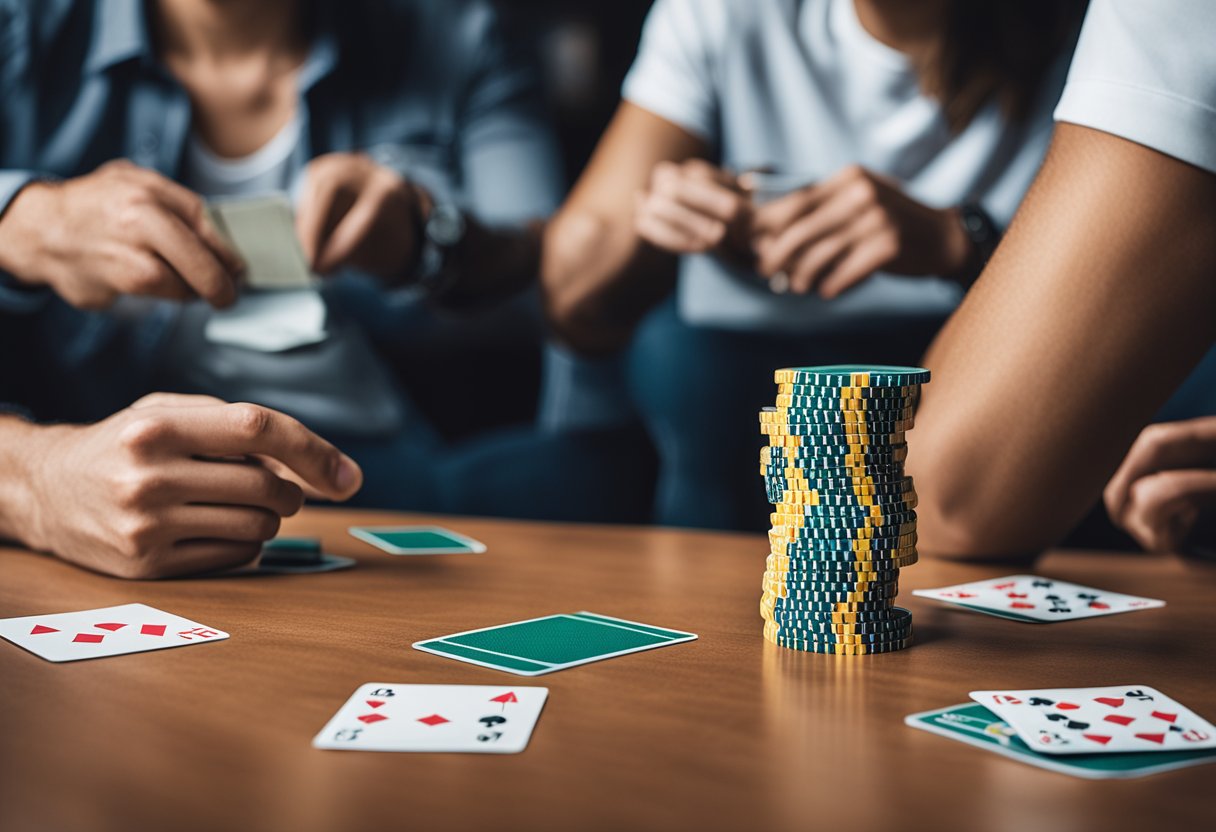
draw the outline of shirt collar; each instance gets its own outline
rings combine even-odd
[[[85,64],[86,71],[100,72],[125,61],[137,58],[151,58],[152,50],[143,0],[95,0],[94,25],[92,38]]]

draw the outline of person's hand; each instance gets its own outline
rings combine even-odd
[[[416,232],[419,217],[425,216],[429,210],[429,197],[395,172],[358,153],[332,153],[315,158],[307,167],[305,183],[297,210],[296,229],[306,257],[314,271],[326,275],[346,265],[386,279],[400,277],[416,257],[419,243]]]
[[[751,229],[759,274],[767,278],[786,274],[791,292],[814,293],[833,299],[878,271],[914,276],[921,275],[950,276],[962,270],[971,256],[971,244],[961,226],[956,209],[940,210],[921,204],[904,193],[896,182],[852,165],[826,181],[802,188],[756,208]]]
[[[363,475],[354,462],[292,418],[254,404],[228,404],[212,398],[156,394],[94,425],[40,427],[29,449],[30,497],[21,538],[30,546],[103,573],[131,579],[157,578],[224,569],[256,559],[264,541],[275,537],[282,518],[298,512],[304,497],[301,483],[325,498],[342,501],[357,492]]]
[[[106,308],[120,295],[142,295],[179,300],[202,298],[218,308],[230,305],[236,299],[236,283],[244,265],[205,217],[203,198],[157,173],[122,160],[105,164],[92,173],[58,183],[34,182],[21,190],[0,219],[0,267],[26,284],[49,286],[68,303],[86,309]]]
[[[681,163],[666,161],[657,164],[652,172],[649,189],[636,195],[634,226],[636,233],[645,241],[662,250],[683,254],[717,251],[739,259],[750,259],[748,229],[751,213],[751,197],[738,184],[737,177],[700,159],[690,159]]]
[[[1104,501],[1110,517],[1147,550],[1157,552],[1178,552],[1194,544],[1211,547],[1216,541],[1195,539],[1197,530],[1205,526],[1210,529],[1212,516],[1216,509],[1216,416],[1151,425],[1143,430],[1104,491]]]

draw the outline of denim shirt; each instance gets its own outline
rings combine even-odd
[[[500,17],[482,0],[334,0],[316,0],[309,7],[314,35],[309,55],[299,74],[299,108],[305,115],[309,159],[329,152],[362,151],[494,224],[513,224],[550,214],[560,196],[557,153],[544,113],[536,73],[518,39],[504,38]],[[188,94],[156,59],[145,3],[140,0],[0,0],[0,223],[11,200],[30,182],[84,175],[110,159],[124,158],[177,179],[193,118]],[[171,302],[158,302],[152,312],[134,320],[71,308],[48,289],[30,288],[0,271],[0,407],[17,405],[38,418],[78,420],[100,419],[148,391],[156,354],[179,309]],[[356,318],[374,340],[386,338],[418,309],[389,299],[373,280],[351,275],[330,280],[326,299]]]

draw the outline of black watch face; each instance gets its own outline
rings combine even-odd
[[[433,211],[427,226],[427,235],[435,244],[444,247],[450,247],[459,242],[464,233],[465,223],[462,214],[452,206],[437,206]]]

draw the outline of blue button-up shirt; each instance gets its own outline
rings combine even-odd
[[[492,6],[481,0],[342,0],[316,0],[312,7],[315,34],[311,51],[298,76],[299,108],[306,117],[307,158],[338,151],[363,151],[493,223],[513,223],[549,214],[561,196],[556,151],[544,114],[533,66],[503,31]],[[178,179],[191,126],[191,104],[184,89],[157,60],[142,0],[0,0],[0,218],[15,194],[32,181],[82,175],[115,158],[125,158]],[[70,308],[50,291],[27,287],[0,272],[0,400],[48,419],[97,419],[149,391],[157,351],[177,313],[176,304],[162,303],[136,320]],[[418,309],[385,301],[376,283],[350,276],[327,287],[327,299],[357,317],[372,337],[387,337]]]

